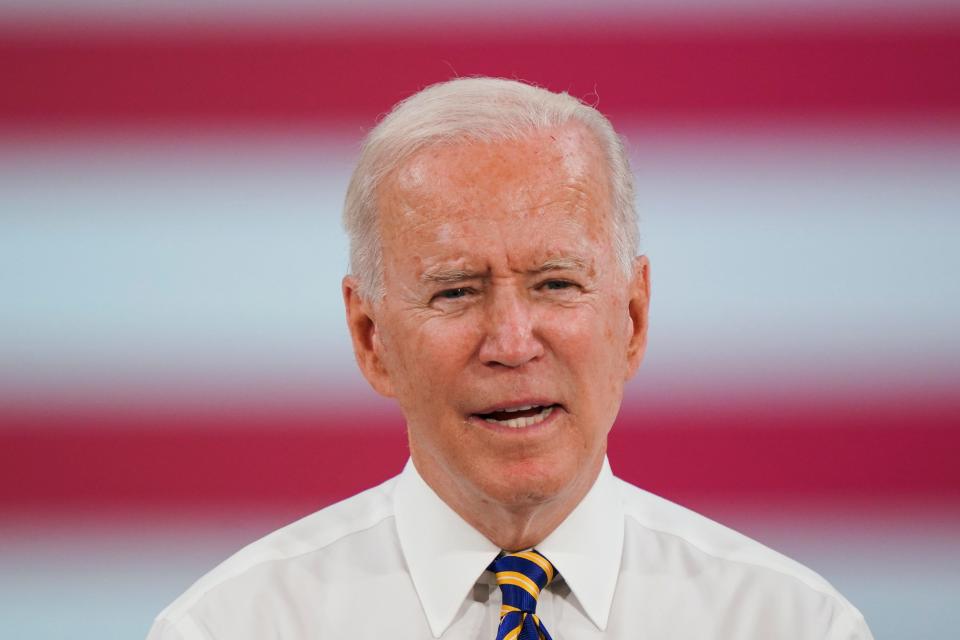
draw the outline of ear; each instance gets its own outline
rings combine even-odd
[[[342,279],[342,292],[346,313],[346,318],[351,337],[356,360],[363,375],[374,390],[386,397],[394,397],[395,393],[383,360],[384,349],[378,330],[374,306],[360,295],[356,278],[349,275]]]
[[[632,330],[627,350],[627,367],[626,378],[628,379],[635,374],[643,358],[646,349],[650,292],[649,268],[649,260],[645,255],[634,258],[632,278],[629,285],[630,295],[628,306],[628,311],[631,322]]]

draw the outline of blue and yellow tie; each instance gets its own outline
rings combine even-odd
[[[534,550],[507,554],[498,558],[489,566],[489,570],[494,572],[502,594],[502,602],[499,627],[496,640],[552,640],[536,613],[536,606],[540,593],[554,578],[555,570],[551,563],[543,556]]]

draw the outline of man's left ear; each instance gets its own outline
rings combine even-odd
[[[646,256],[638,256],[634,258],[632,276],[629,285],[629,294],[628,309],[632,330],[627,350],[627,365],[626,378],[628,379],[635,374],[643,358],[646,349],[650,292],[649,274],[650,270],[649,261]]]

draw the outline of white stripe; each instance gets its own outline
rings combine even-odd
[[[529,0],[519,4],[510,0],[466,0],[452,4],[441,0],[375,0],[358,4],[349,0],[278,0],[267,5],[256,0],[145,0],[133,3],[116,0],[44,0],[0,0],[5,23],[78,27],[77,21],[102,24],[147,25],[155,28],[158,24],[226,24],[262,29],[272,24],[300,25],[311,21],[327,25],[405,24],[422,26],[437,21],[461,20],[473,24],[502,25],[503,15],[510,15],[511,24],[574,21],[579,23],[621,20],[626,18],[688,20],[701,26],[725,19],[739,21],[767,17],[794,18],[801,11],[804,18],[832,21],[869,16],[872,21],[920,19],[934,10],[956,10],[955,3],[950,0],[915,0],[911,2],[855,0],[838,3],[827,0],[730,0],[720,3],[703,0],[676,2],[669,0],[597,0],[588,4],[573,0]]]
[[[346,241],[339,225],[340,206],[357,141],[333,135],[291,133],[273,138],[186,138],[179,143],[148,135],[134,144],[80,138],[52,146],[0,144],[0,382],[8,395],[58,389],[84,394],[141,394],[159,388],[168,400],[195,394],[280,393],[279,389],[315,399],[320,386],[333,398],[367,387],[353,365],[338,286],[346,265]],[[761,389],[775,367],[779,384],[817,389],[936,384],[960,374],[960,254],[954,247],[960,228],[955,206],[960,200],[960,136],[935,133],[910,143],[892,136],[777,130],[773,136],[740,134],[727,138],[704,132],[689,137],[627,129],[634,147],[644,243],[652,261],[653,301],[648,355],[636,390],[653,398],[677,389],[709,391],[722,373],[724,394]]]

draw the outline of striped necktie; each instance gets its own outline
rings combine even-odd
[[[536,606],[540,593],[554,578],[555,570],[551,563],[543,556],[534,550],[506,554],[498,558],[489,566],[489,570],[494,572],[502,594],[502,602],[499,625],[496,640],[552,640],[536,613]]]

